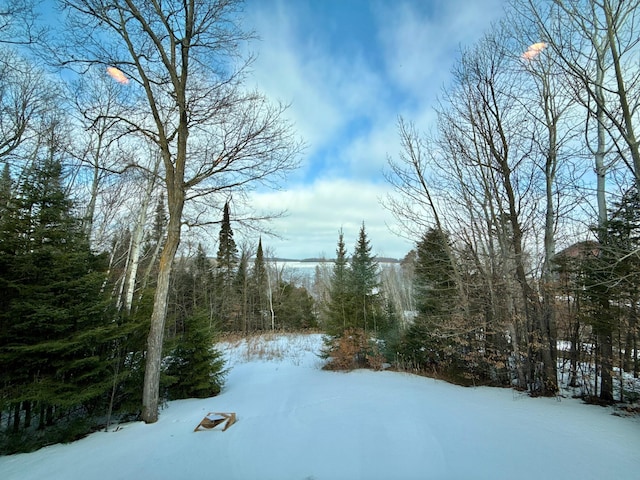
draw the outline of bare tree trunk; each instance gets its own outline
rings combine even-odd
[[[614,402],[613,389],[613,344],[612,333],[609,331],[599,335],[599,345],[601,349],[601,379],[600,386],[601,390],[600,395],[600,399],[609,402]]]
[[[149,179],[139,208],[140,208],[134,229],[132,233],[131,245],[131,249],[125,277],[126,288],[124,298],[124,308],[127,313],[131,312],[136,283],[141,251],[144,238],[144,229],[146,222],[148,210],[151,199],[156,183],[156,177],[160,163],[160,156],[155,161],[153,172]]]
[[[547,133],[547,141],[544,167],[545,177],[545,198],[546,202],[544,240],[544,259],[542,275],[542,312],[540,316],[540,330],[546,345],[542,350],[542,357],[545,371],[543,377],[546,384],[543,390],[556,393],[558,389],[557,376],[557,336],[554,274],[556,214],[554,195],[558,165],[558,124],[561,113],[551,88],[551,81],[546,71],[537,77],[542,85],[542,102]]]
[[[184,195],[181,183],[176,187],[168,183],[168,200],[169,220],[166,240],[160,258],[151,324],[147,342],[147,347],[143,393],[143,402],[142,419],[147,423],[155,423],[158,418],[160,375],[164,334],[170,278],[173,263],[180,241],[180,234]]]
[[[625,77],[626,73],[623,70],[620,52],[618,49],[619,43],[618,30],[624,21],[625,23],[628,12],[621,11],[614,8],[611,4],[611,0],[603,0],[602,7],[605,15],[608,46],[615,74],[617,89],[616,93],[619,100],[619,104],[622,115],[622,121],[620,124],[619,129],[629,149],[632,159],[632,170],[635,177],[636,186],[640,189],[640,142],[638,142],[635,132],[633,110],[637,109],[637,105],[630,105],[628,93],[628,84],[630,79]],[[633,7],[627,4],[627,8],[637,8],[637,5]]]
[[[270,314],[271,322],[271,331],[275,330],[275,314],[273,306],[273,289],[270,275],[269,271],[270,269],[268,265],[266,271],[267,275],[268,297]]]

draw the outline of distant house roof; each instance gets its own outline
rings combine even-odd
[[[556,254],[556,258],[562,258],[573,259],[582,258],[589,254],[595,255],[599,252],[600,248],[599,242],[591,240],[579,242],[573,244],[566,248]]]

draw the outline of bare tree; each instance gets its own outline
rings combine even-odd
[[[526,0],[513,3],[521,13],[531,19],[550,49],[550,56],[564,71],[567,77],[567,84],[574,86],[574,98],[585,107],[588,117],[586,138],[595,135],[595,148],[589,145],[594,158],[597,181],[598,219],[598,236],[602,243],[607,221],[606,193],[606,176],[611,164],[618,158],[622,160],[633,177],[636,185],[640,187],[640,143],[638,139],[638,113],[640,106],[640,70],[637,63],[640,42],[637,33],[640,23],[639,9],[640,3],[636,0],[583,0],[577,1],[551,0],[547,2],[537,2]],[[602,369],[601,398],[613,400],[612,363],[612,331],[600,333],[599,341],[602,351]],[[606,159],[612,149],[617,154],[615,159],[607,164]]]
[[[144,157],[133,153],[139,145],[133,145],[129,138],[126,149],[121,140],[124,132],[115,116],[126,114],[123,102],[122,88],[101,72],[92,71],[71,83],[68,93],[71,114],[75,119],[77,127],[74,149],[70,153],[77,160],[80,178],[79,186],[88,189],[84,217],[85,232],[99,245],[104,243],[104,238],[95,238],[94,223],[100,198],[106,187],[113,190],[113,183],[118,181],[119,174],[126,170],[131,163],[131,157]]]
[[[456,240],[457,256],[470,263],[460,268],[456,275],[461,303],[466,305],[461,315],[469,320],[480,314],[486,352],[505,343],[503,332],[508,331],[513,360],[519,384],[539,394],[554,394],[557,389],[555,350],[556,334],[551,307],[552,297],[541,303],[532,255],[538,242],[536,226],[543,217],[545,244],[545,264],[548,272],[553,258],[557,216],[558,120],[566,106],[555,94],[549,73],[529,66],[526,72],[505,26],[496,26],[494,35],[487,35],[477,46],[464,52],[454,71],[455,84],[444,93],[444,103],[439,109],[438,133],[430,138],[420,137],[401,123],[404,152],[400,163],[392,164],[393,178],[403,200],[394,209],[411,225],[429,219],[437,226],[445,224]],[[455,326],[468,334],[472,324]],[[462,270],[475,273],[467,277]]]
[[[301,147],[294,137],[290,125],[282,118],[285,107],[272,105],[260,94],[242,88],[243,75],[248,63],[240,58],[240,45],[252,37],[239,27],[241,2],[236,0],[188,1],[151,1],[63,0],[62,4],[68,13],[67,56],[59,57],[63,65],[81,67],[95,66],[117,68],[110,71],[139,96],[129,115],[115,117],[133,132],[147,138],[157,146],[163,168],[161,175],[165,185],[169,219],[166,238],[160,257],[158,278],[147,348],[142,417],[146,423],[156,422],[158,415],[160,369],[170,272],[180,240],[185,202],[229,188],[241,190],[259,181],[268,183],[294,167]]]
[[[5,0],[0,8],[0,43],[19,45],[23,45],[30,44],[42,39],[47,29],[38,23],[36,10],[37,2],[34,0]]]
[[[637,184],[640,185],[640,146],[638,140],[637,112],[640,105],[640,71],[637,67],[637,57],[640,46],[637,30],[640,26],[640,0],[583,0],[577,1],[555,0],[541,3],[528,0],[517,6],[536,24],[557,61],[575,83],[577,96],[587,107],[599,126],[605,127],[618,153],[634,177]],[[601,160],[603,153],[601,146],[602,139],[599,134],[596,160]],[[597,167],[601,170],[606,167],[599,161]]]
[[[55,87],[47,80],[43,71],[11,49],[4,48],[0,50],[0,159],[7,161],[14,151],[25,141],[36,138],[37,134],[35,125],[51,106],[53,102]]]

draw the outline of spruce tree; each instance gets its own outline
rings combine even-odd
[[[261,239],[260,236],[251,274],[251,304],[252,306],[250,314],[253,319],[255,319],[253,323],[257,328],[266,329],[265,320],[267,316],[268,304],[268,277]]]
[[[216,259],[215,274],[215,292],[217,299],[216,303],[217,307],[216,312],[218,317],[228,329],[237,329],[239,326],[234,324],[233,312],[236,307],[237,299],[235,288],[235,283],[239,259],[237,246],[233,237],[233,232],[231,226],[229,204],[227,201],[224,206],[222,223],[219,235],[219,245]]]
[[[169,353],[167,363],[164,371],[163,383],[167,385],[168,399],[197,398],[205,398],[217,395],[223,386],[225,374],[224,366],[225,362],[221,352],[213,346],[214,338],[209,323],[209,312],[205,309],[198,309],[184,317],[182,324],[183,330],[176,339],[170,339],[169,344],[174,345]]]
[[[234,292],[237,304],[235,311],[235,315],[236,319],[235,323],[247,333],[249,329],[249,297],[248,299],[250,278],[249,273],[249,251],[243,250],[240,256],[234,284],[235,288]]]
[[[194,260],[193,277],[193,286],[194,292],[193,301],[194,305],[201,309],[211,311],[212,307],[214,280],[213,269],[210,261],[202,244],[198,244],[196,255]]]
[[[275,309],[276,317],[279,321],[278,327],[283,328],[289,331],[298,331],[317,327],[317,322],[314,312],[314,300],[304,287],[299,287],[290,282],[281,284],[279,290],[280,294]]]
[[[330,359],[326,367],[331,369],[378,368],[382,365],[382,358],[372,337],[382,316],[380,315],[377,286],[377,263],[371,253],[371,249],[363,223],[350,265],[347,259],[342,230],[339,234],[337,255],[332,274],[329,292],[329,299],[326,309],[327,320],[326,329],[329,336],[325,340],[324,357]]]
[[[634,187],[623,196],[621,200],[615,203],[610,213],[606,227],[597,234],[600,241],[598,252],[589,256],[583,264],[584,270],[584,285],[582,291],[586,301],[586,307],[590,314],[588,319],[597,337],[597,346],[601,365],[600,400],[607,402],[614,401],[613,379],[614,375],[614,339],[623,333],[625,318],[629,324],[629,334],[625,340],[632,351],[637,343],[637,306],[640,299],[640,261],[637,254],[640,244],[640,196]],[[627,356],[627,364],[631,365],[630,356]],[[635,366],[636,371],[638,367],[636,359]],[[620,344],[620,350],[625,348]]]
[[[444,320],[451,315],[456,302],[457,292],[453,266],[450,255],[449,239],[445,232],[432,228],[427,231],[418,244],[416,262],[414,274],[414,287],[416,307],[420,315],[427,317]]]
[[[20,185],[8,209],[2,217],[2,232],[0,238],[0,273],[3,302],[0,311],[0,362],[2,398],[18,412],[20,407],[25,408],[24,427],[29,427],[32,411],[38,414],[40,428],[52,424],[65,413],[80,408],[87,414],[100,405],[112,383],[111,344],[118,337],[117,326],[110,314],[103,288],[107,267],[106,258],[92,253],[80,219],[73,214],[73,204],[65,194],[61,164],[52,155],[43,160],[38,160]],[[14,430],[19,431],[20,414],[14,416]]]
[[[3,215],[7,210],[11,199],[12,186],[12,182],[9,165],[8,163],[4,163],[3,170],[0,179],[0,219]]]
[[[345,248],[344,237],[342,230],[340,230],[336,252],[336,257],[333,268],[329,289],[329,296],[326,308],[326,330],[329,335],[336,336],[344,332],[347,328],[354,327],[354,321],[351,310],[351,304],[349,296],[349,282],[347,253]]]
[[[352,305],[354,326],[361,328],[366,332],[372,331],[376,333],[381,326],[379,322],[383,319],[379,292],[380,286],[378,275],[378,264],[375,257],[372,253],[372,248],[366,234],[365,225],[363,221],[350,263],[351,267],[348,274],[350,295]]]
[[[213,279],[210,262],[202,245],[198,245],[195,257],[191,259],[183,259],[175,266],[172,278],[171,298],[166,335],[168,341],[165,345],[166,358],[162,378],[162,385],[166,387],[166,394],[169,399],[194,397],[201,398],[213,396],[220,392],[224,378],[224,361],[221,353],[213,346],[218,325],[213,321],[210,301]]]
[[[450,256],[449,239],[445,232],[438,229],[430,228],[417,243],[413,287],[417,316],[402,340],[399,349],[405,360],[418,369],[449,367],[460,358],[460,350],[454,341],[455,335],[452,319],[455,311],[457,293],[453,265]]]

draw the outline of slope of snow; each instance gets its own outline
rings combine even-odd
[[[218,397],[171,402],[161,413],[158,423],[149,425],[140,422],[121,425],[117,431],[95,433],[73,444],[52,446],[33,453],[0,458],[0,479],[175,479],[192,478],[301,480],[378,479],[527,479],[552,478],[573,479],[640,478],[640,420],[613,416],[609,409],[584,405],[579,400],[533,399],[505,389],[457,387],[440,381],[400,373],[360,371],[341,373],[320,371],[321,363],[315,353],[321,344],[320,336],[273,338],[274,355],[264,355],[266,347],[243,342],[224,346],[231,369],[223,392]],[[227,430],[192,431],[209,411],[237,412],[238,422]],[[268,360],[256,358],[259,353]]]

